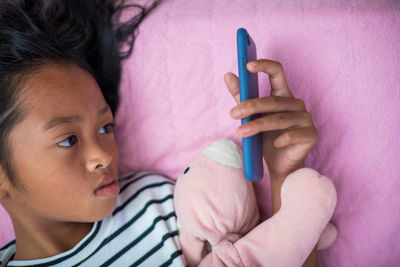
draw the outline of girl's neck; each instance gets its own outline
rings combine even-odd
[[[73,248],[77,244],[89,233],[92,228],[94,223],[91,222],[87,223],[80,223],[64,222],[66,223],[49,224],[45,226],[41,225],[41,226],[14,224],[15,233],[16,235],[16,252],[13,260],[31,260],[49,257],[60,254]]]

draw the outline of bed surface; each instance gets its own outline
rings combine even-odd
[[[288,84],[294,96],[303,100],[319,132],[319,140],[307,157],[306,166],[314,169],[332,180],[337,189],[338,201],[331,222],[336,225],[339,235],[332,247],[319,252],[320,266],[400,266],[400,190],[399,167],[400,64],[400,3],[393,1],[267,1],[210,0],[194,1],[166,0],[140,26],[132,57],[124,62],[123,79],[121,86],[121,104],[117,114],[115,131],[120,152],[120,174],[139,169],[152,170],[176,178],[190,160],[215,139],[230,138],[240,143],[242,139],[235,133],[240,122],[230,118],[229,111],[236,104],[223,82],[225,72],[237,73],[236,42],[236,30],[241,27],[247,28],[257,46],[258,57],[280,61],[284,67]],[[269,178],[266,165],[264,179],[255,185],[259,205],[263,219],[270,216]],[[0,206],[0,247],[13,237],[12,222]],[[259,75],[260,97],[270,95],[268,76],[263,73]]]

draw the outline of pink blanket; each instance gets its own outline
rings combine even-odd
[[[279,1],[211,0],[192,1],[166,0],[140,26],[133,56],[125,62],[121,89],[122,101],[116,120],[116,131],[120,154],[120,174],[136,169],[154,170],[176,178],[185,168],[185,164],[216,138],[230,138],[241,141],[236,132],[239,122],[230,118],[229,111],[235,104],[223,81],[223,75],[230,71],[237,74],[236,41],[236,29],[246,27],[258,47],[258,57],[279,61],[283,64],[289,85],[295,97],[304,100],[319,132],[319,140],[307,158],[306,165],[331,179],[337,188],[338,200],[332,221],[337,226],[339,234],[336,242],[328,249],[320,252],[320,266],[380,266],[391,267],[400,266],[400,167],[399,160],[400,70],[400,4],[395,1],[306,1],[284,0]],[[264,179],[256,185],[257,198],[263,218],[270,217],[269,177],[266,170]],[[0,209],[0,247],[13,237],[12,226],[5,211]],[[261,97],[270,94],[267,74],[259,74]]]

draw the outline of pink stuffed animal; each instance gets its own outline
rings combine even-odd
[[[180,234],[179,239],[185,257],[189,266],[250,266],[297,267],[302,265],[317,243],[319,250],[330,246],[336,238],[337,230],[329,221],[333,213],[336,203],[336,191],[334,185],[328,178],[309,168],[302,168],[288,175],[282,186],[281,193],[281,209],[269,219],[259,223],[259,215],[252,183],[244,178],[241,147],[229,139],[222,139],[214,142],[192,161],[178,178],[175,186],[174,201]]]

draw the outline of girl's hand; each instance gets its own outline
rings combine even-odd
[[[261,117],[246,123],[238,128],[238,133],[243,137],[247,137],[262,132],[263,150],[263,157],[268,167],[270,176],[280,179],[285,179],[287,175],[296,170],[304,167],[305,158],[317,141],[318,137],[318,133],[316,128],[313,123],[311,114],[306,111],[304,102],[300,99],[294,98],[287,84],[283,68],[279,62],[265,59],[257,59],[257,66],[253,67],[249,61],[246,66],[251,73],[264,72],[269,75],[271,87],[271,96],[260,98],[247,100],[240,103],[239,87],[238,78],[235,74],[229,72],[224,75],[224,80],[230,92],[234,98],[237,104],[230,112],[232,118],[239,119],[247,117],[254,114],[261,114]],[[250,129],[247,133],[241,131],[246,128]],[[241,112],[236,115],[236,111]]]

